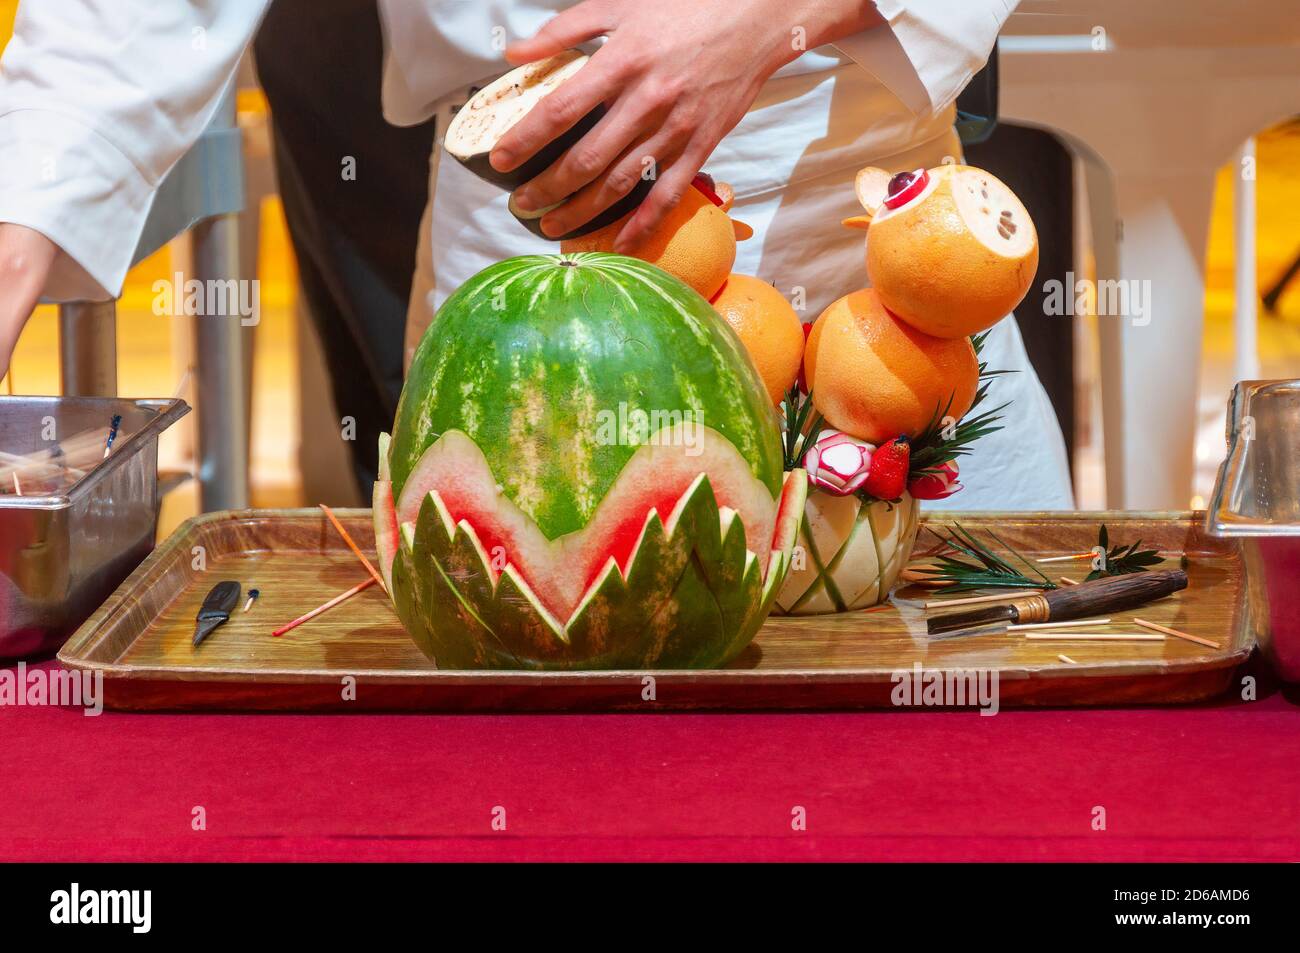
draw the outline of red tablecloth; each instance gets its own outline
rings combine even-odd
[[[909,711],[841,714],[376,716],[114,714],[91,718],[69,709],[0,706],[0,860],[479,860],[520,859],[1213,860],[1300,860],[1300,706],[1271,689],[1263,700],[1166,709],[1006,711],[989,718],[970,712]],[[792,808],[806,808],[807,831],[792,831]],[[206,831],[191,830],[194,807],[205,809]],[[506,831],[492,830],[492,811],[505,807]],[[1092,830],[1094,807],[1105,808],[1106,830]]]

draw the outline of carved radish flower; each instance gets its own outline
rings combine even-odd
[[[921,475],[911,480],[908,485],[909,494],[918,500],[937,500],[947,498],[962,489],[962,485],[958,480],[958,466],[954,459],[944,464],[934,472]]]
[[[851,494],[861,487],[867,478],[875,446],[846,434],[835,431],[828,431],[822,435],[808,451],[804,464],[813,485],[831,494],[843,496]]]

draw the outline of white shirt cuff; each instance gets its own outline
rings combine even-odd
[[[131,161],[108,140],[80,120],[46,109],[17,109],[0,116],[0,222],[20,224],[43,234],[60,248],[42,297],[51,301],[104,300],[118,297],[153,200],[154,188]]]
[[[1002,27],[1016,5],[1016,0],[876,0],[876,8],[887,24],[837,41],[834,46],[872,74],[915,114],[936,114],[949,106],[987,60]]]

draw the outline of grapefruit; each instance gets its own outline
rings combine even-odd
[[[705,298],[710,299],[717,293],[730,274],[736,258],[736,229],[726,211],[697,188],[687,188],[684,198],[664,217],[662,222],[631,251],[632,256],[653,264],[684,282]],[[616,237],[631,216],[631,211],[611,224],[583,236],[561,241],[562,253],[612,252]],[[722,187],[730,197],[729,187]]]
[[[939,416],[962,417],[972,404],[978,386],[979,368],[974,350],[968,338],[937,338],[921,332],[886,309],[876,289],[863,289],[834,301],[814,324],[805,349],[805,371],[815,406],[831,427],[877,445],[899,436],[916,437]]]
[[[868,276],[884,304],[897,316],[924,333],[941,338],[962,338],[988,329],[1018,306],[1034,279],[1038,262],[1038,244],[1033,222],[1021,202],[1003,182],[984,170],[962,165],[945,165],[933,169],[905,172],[891,177],[876,168],[860,171],[855,189],[867,215],[844,221],[846,225],[867,228],[866,257]]]
[[[804,341],[802,325],[790,302],[772,285],[749,275],[731,274],[711,303],[740,338],[761,377],[773,404],[779,404],[797,377],[801,366]]]

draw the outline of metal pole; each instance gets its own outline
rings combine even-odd
[[[244,382],[244,352],[240,314],[229,307],[226,314],[206,314],[195,317],[198,446],[201,507],[204,511],[245,508],[249,505],[248,412]],[[198,224],[192,231],[194,268],[199,282],[224,281],[238,277],[238,222],[234,215],[221,215]],[[215,296],[207,296],[210,304]]]
[[[232,294],[224,295],[227,307],[218,307],[223,296],[204,294],[208,309],[195,317],[195,376],[200,495],[200,506],[203,511],[246,508],[249,504],[249,413],[244,381],[245,356],[239,307],[231,306]],[[192,228],[192,267],[201,286],[209,290],[220,282],[236,288],[240,273],[237,215],[227,214],[204,219]],[[228,91],[211,125],[212,129],[237,129],[237,114],[234,92]],[[239,302],[239,291],[233,291],[233,301]],[[205,313],[215,309],[224,313]]]
[[[1244,144],[1240,153],[1234,191],[1234,260],[1235,282],[1234,330],[1235,347],[1234,379],[1238,381],[1259,379],[1260,367],[1258,348],[1256,258],[1256,169],[1255,140],[1252,136]]]
[[[101,302],[72,302],[59,305],[59,343],[61,390],[64,396],[117,396],[116,310],[114,301]]]

